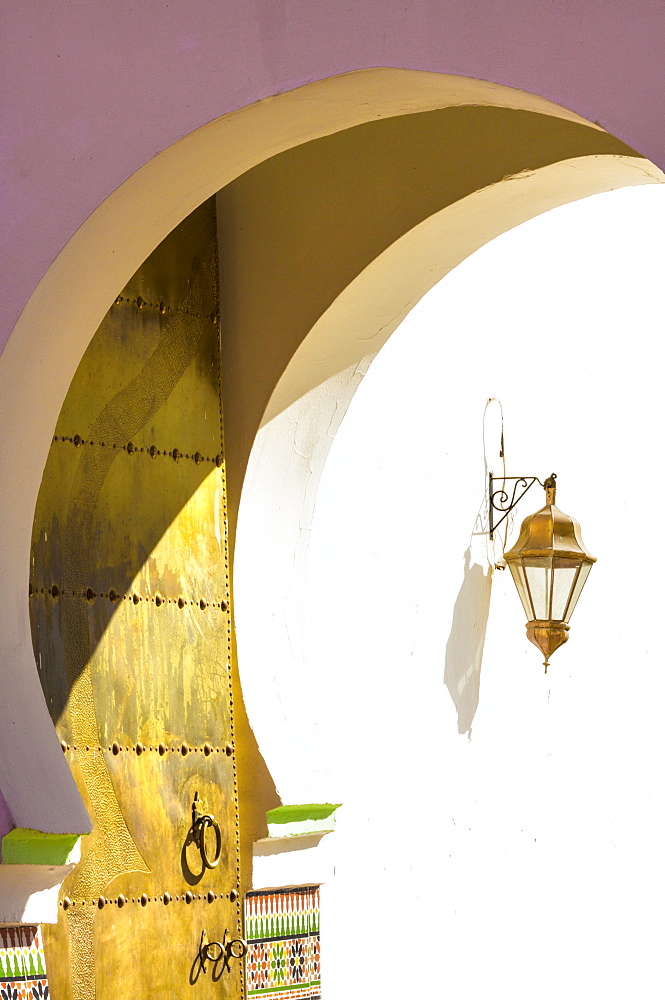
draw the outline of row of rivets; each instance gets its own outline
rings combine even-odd
[[[228,757],[233,754],[233,745],[229,742],[223,747],[213,747],[209,742],[200,747],[196,746],[190,747],[185,741],[176,746],[171,746],[161,743],[157,746],[146,746],[139,742],[131,746],[127,745],[123,746],[116,740],[109,747],[93,746],[86,746],[80,748],[76,745],[70,745],[63,739],[60,744],[63,752],[71,751],[100,752],[107,750],[117,755],[123,752],[134,752],[138,757],[145,752],[157,752],[161,757],[169,753],[179,753],[183,756],[193,753],[200,752],[207,756],[217,753],[225,753]]]
[[[164,315],[168,312],[198,318],[203,318],[200,314],[181,309],[171,307],[162,300],[158,304],[150,302],[144,299],[140,295],[133,299],[119,295],[114,301],[114,305],[118,306],[124,302],[128,304],[136,306],[139,310],[150,309],[157,311]],[[211,321],[213,325],[217,325],[219,321],[219,316],[217,312],[213,312],[205,317]]]
[[[197,606],[204,611],[207,607],[218,608],[224,611],[228,611],[228,601],[208,602],[204,598],[196,599],[187,599],[181,596],[177,598],[168,598],[158,593],[151,596],[142,596],[136,593],[130,594],[122,594],[112,589],[107,592],[97,593],[90,586],[83,592],[78,592],[72,589],[71,593],[55,584],[50,587],[36,587],[30,583],[29,588],[29,596],[31,597],[37,594],[49,595],[54,599],[71,595],[72,597],[83,596],[89,603],[93,603],[97,598],[107,599],[113,603],[130,600],[135,605],[144,602],[153,603],[158,607],[167,604],[175,604],[182,610],[187,606]]]
[[[217,894],[212,891],[202,894],[195,894],[189,891],[182,895],[178,894],[174,895],[166,892],[157,896],[151,897],[144,893],[139,897],[128,898],[121,894],[115,898],[100,896],[96,899],[90,900],[88,905],[96,906],[100,909],[107,905],[116,905],[121,908],[130,903],[145,906],[152,902],[162,902],[165,906],[172,902],[177,902],[181,901],[190,904],[195,901],[206,900],[209,904],[219,898],[224,899],[226,895],[231,902],[235,902],[239,897],[239,893],[235,890],[231,890],[228,894]],[[77,906],[85,906],[88,901],[84,900],[73,900],[66,896],[60,901],[60,906],[65,910]]]
[[[240,827],[238,789],[238,778],[235,754],[231,759],[233,774],[233,791],[235,811],[235,854],[236,880],[239,884],[241,879],[240,860]],[[221,345],[218,339],[217,350],[217,382],[219,406],[220,451],[224,450],[224,412],[223,401]],[[228,702],[230,710],[230,739],[234,742],[234,704],[233,683],[232,672],[228,670]],[[241,938],[243,931],[242,914],[242,904],[240,900],[236,903],[236,922],[238,934]],[[222,499],[224,519],[225,524],[228,516],[225,469],[220,472],[224,478],[224,488],[222,492]],[[227,543],[224,547],[225,576],[227,587],[229,587],[229,549]],[[232,644],[231,621],[229,616],[226,621],[227,639],[230,648]],[[244,963],[240,963],[241,993],[244,993]],[[219,297],[217,297],[217,311],[219,311]],[[219,285],[216,293],[219,296]]]
[[[112,449],[123,450],[131,455],[137,453],[145,453],[154,458],[160,456],[169,457],[177,462],[182,459],[193,460],[197,465],[203,462],[214,463],[219,469],[224,461],[221,454],[211,457],[205,456],[198,451],[191,453],[182,453],[177,447],[169,451],[157,449],[155,445],[148,447],[137,447],[131,441],[123,445],[118,445],[114,443],[107,445],[105,441],[95,442],[91,440],[86,440],[77,434],[73,436],[54,436],[53,441],[58,442],[72,443],[75,447],[90,446],[108,447]]]

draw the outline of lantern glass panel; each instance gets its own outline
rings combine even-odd
[[[543,558],[523,558],[527,584],[533,607],[534,618],[538,620],[549,620],[550,597],[552,584],[552,557]]]
[[[528,620],[533,619],[534,614],[529,595],[526,585],[524,569],[521,561],[510,561],[509,567]]]
[[[554,621],[563,621],[568,605],[570,594],[574,587],[581,564],[581,559],[554,559],[551,612],[547,617]]]
[[[568,623],[591,569],[593,564],[589,562],[585,562],[581,565],[579,574],[574,584],[574,588],[570,600],[568,607],[564,612],[565,616],[564,620]]]

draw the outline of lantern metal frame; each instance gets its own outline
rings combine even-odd
[[[489,473],[489,537],[493,540],[494,533],[536,481],[546,490],[546,506],[524,519],[517,542],[503,557],[501,568],[508,564],[527,617],[527,637],[545,656],[544,666],[547,673],[550,656],[568,639],[569,621],[595,559],[583,543],[578,522],[556,507],[556,474],[552,473],[543,483],[538,477],[499,477],[503,488],[495,490],[495,477]],[[572,580],[563,591],[554,585],[563,571],[577,570]],[[538,586],[535,576],[530,582],[531,571],[545,574],[542,586]],[[506,488],[506,482],[514,482],[511,496]],[[501,515],[496,521],[495,512]]]

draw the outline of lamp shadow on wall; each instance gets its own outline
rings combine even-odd
[[[492,584],[492,568],[486,548],[489,534],[488,511],[484,500],[478,511],[464,557],[464,571],[462,583],[455,602],[450,633],[446,644],[444,680],[458,715],[458,733],[471,735],[471,728],[479,702],[481,668],[489,613]],[[500,462],[505,472],[503,408],[499,398],[490,397],[484,407],[482,430],[484,462],[484,479],[486,483],[490,468]]]
[[[474,535],[464,555],[464,577],[455,602],[450,633],[446,644],[444,680],[456,709],[458,718],[458,734],[468,733],[470,739],[472,723],[479,703],[480,679],[484,646],[490,603],[492,579],[489,567],[484,567],[472,557]]]

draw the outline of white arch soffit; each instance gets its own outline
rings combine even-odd
[[[115,296],[159,243],[201,203],[239,175],[269,157],[294,146],[377,118],[409,114],[451,106],[478,105],[528,110],[594,127],[588,121],[538,96],[481,81],[418,71],[376,68],[318,81],[225,115],[186,136],[155,157],[106,198],[69,240],[40,282],[25,307],[0,358],[0,566],[0,684],[4,696],[0,704],[0,784],[16,824],[49,832],[89,832],[90,821],[61,751],[41,692],[32,649],[27,598],[32,522],[41,478],[57,417],[81,357]]]
[[[435,214],[404,235],[375,260],[338,296],[298,349],[273,394],[250,455],[239,507],[234,566],[234,605],[239,668],[249,719],[278,790],[284,802],[339,801],[317,733],[316,663],[308,662],[303,645],[303,602],[307,553],[318,486],[332,442],[350,403],[373,359],[406,315],[430,288],[471,253],[503,232],[561,204],[632,184],[664,182],[664,173],[646,161],[624,156],[606,155],[575,158],[511,177],[474,193]]]

